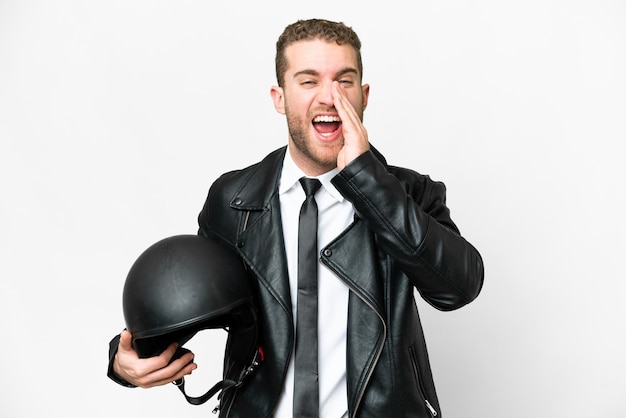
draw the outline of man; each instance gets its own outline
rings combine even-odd
[[[237,251],[253,275],[260,317],[261,343],[265,357],[263,364],[238,390],[229,391],[221,400],[221,417],[302,417],[295,400],[299,393],[294,362],[298,292],[298,217],[305,194],[299,180],[302,176],[318,178],[322,185],[314,196],[318,208],[319,378],[319,417],[426,417],[441,416],[414,296],[415,288],[430,305],[442,310],[458,309],[476,298],[483,284],[483,265],[479,253],[459,233],[445,205],[445,186],[413,171],[388,165],[383,157],[370,145],[362,119],[368,101],[369,85],[363,85],[359,37],[350,29],[341,23],[312,19],[289,24],[277,42],[276,69],[278,84],[270,89],[275,109],[288,118],[289,143],[250,167],[224,174],[212,185],[199,219],[199,234],[218,238]],[[109,375],[122,384],[146,387],[165,384],[191,373],[196,366],[190,353],[167,365],[176,348],[174,344],[158,357],[140,360],[132,348],[130,334],[125,330],[112,344]],[[311,416],[318,415],[318,406],[312,406]]]

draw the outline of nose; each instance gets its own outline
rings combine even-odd
[[[334,106],[334,101],[332,91],[332,81],[328,81],[321,84],[318,91],[317,98],[318,102],[322,105],[330,106],[330,107]]]

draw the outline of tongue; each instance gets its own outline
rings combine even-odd
[[[317,122],[319,123],[314,123],[314,126],[318,133],[331,133],[337,130],[340,126],[340,122]]]

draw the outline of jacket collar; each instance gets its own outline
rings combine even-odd
[[[230,202],[231,207],[242,210],[262,210],[268,207],[273,195],[278,192],[279,179],[286,150],[286,145],[274,151],[268,155],[251,170],[249,175],[242,183],[240,187],[236,192]]]
[[[273,195],[278,192],[279,183],[287,146],[283,146],[269,154],[260,162],[256,166],[232,198],[230,204],[231,207],[244,210],[262,210],[268,207]],[[387,163],[383,155],[374,147],[370,146],[372,153],[387,167]]]

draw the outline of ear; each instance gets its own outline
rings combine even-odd
[[[365,84],[361,86],[362,90],[363,104],[363,109],[365,109],[367,107],[369,95],[370,88],[369,84]]]
[[[276,86],[272,86],[270,92],[276,111],[281,114],[285,115],[285,110],[284,91],[282,87]]]

